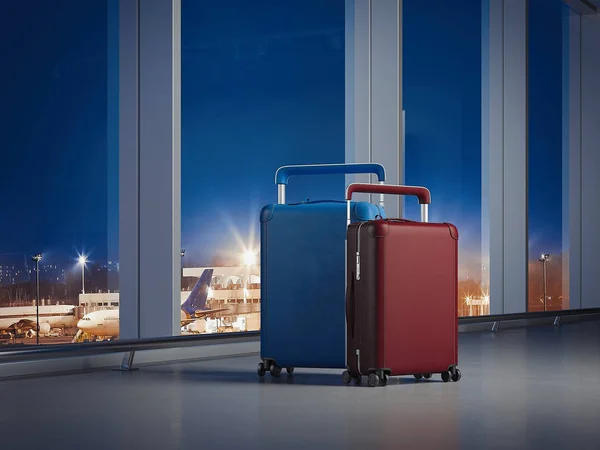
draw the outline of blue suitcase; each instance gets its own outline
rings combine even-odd
[[[277,170],[275,181],[278,186],[278,204],[264,206],[260,213],[261,231],[260,256],[261,290],[261,362],[258,367],[258,375],[263,377],[268,370],[272,376],[279,376],[283,367],[291,374],[295,367],[322,368],[346,368],[345,278],[346,258],[347,202],[343,201],[309,201],[297,204],[285,204],[285,189],[290,175],[369,173],[376,174],[380,183],[385,182],[385,168],[379,164],[330,164],[306,166],[284,166]],[[367,221],[383,215],[383,195],[379,206],[366,202],[352,202],[350,206],[352,221]]]

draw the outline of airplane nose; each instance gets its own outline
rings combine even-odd
[[[77,324],[77,327],[80,329],[84,330],[86,327],[86,322],[81,319],[80,319]]]

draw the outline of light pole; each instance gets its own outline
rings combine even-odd
[[[542,254],[539,259],[540,263],[541,261],[543,265],[543,282],[544,302],[544,311],[547,311],[547,278],[546,263],[548,262],[549,258],[550,255],[546,253],[547,254]]]
[[[181,250],[181,259],[182,257],[181,264],[181,277],[182,291],[183,289],[183,285],[184,279],[183,275],[184,271],[183,263],[183,259],[185,255],[185,250],[183,247]]]
[[[36,263],[36,345],[39,345],[39,332],[40,328],[39,319],[39,302],[40,296],[39,273],[39,262],[42,258],[42,253],[37,253],[36,255],[32,256],[32,260]]]
[[[87,262],[87,258],[85,255],[81,255],[78,257],[78,261],[81,266],[82,270],[82,294],[85,294],[85,282],[84,278],[85,270],[85,266]]]

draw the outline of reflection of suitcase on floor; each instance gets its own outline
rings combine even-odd
[[[362,375],[367,375],[369,386],[385,385],[390,375],[414,375],[416,379],[431,378],[433,373],[440,373],[444,382],[460,380],[460,370],[456,367],[458,362],[458,329],[457,306],[458,284],[458,231],[453,225],[446,223],[427,223],[427,208],[430,201],[429,191],[424,188],[386,185],[352,184],[347,189],[347,201],[351,199],[353,193],[364,192],[406,195],[416,195],[421,205],[422,223],[398,219],[381,219],[348,225],[347,240],[347,350],[348,370],[343,373],[344,383],[359,382]]]
[[[347,205],[345,201],[308,202],[294,205],[285,204],[285,186],[290,175],[311,174],[376,173],[380,182],[385,180],[384,167],[378,164],[334,164],[336,165],[288,166],[278,169],[276,177],[279,191],[278,204],[265,206],[261,212],[261,361],[258,367],[258,374],[262,376],[268,371],[276,377],[284,367],[290,374],[294,367],[337,368],[346,368],[345,331],[345,248]],[[353,221],[370,220],[383,213],[380,207],[367,202],[352,203],[351,212]]]

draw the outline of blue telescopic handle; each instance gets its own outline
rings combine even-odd
[[[376,174],[380,183],[385,182],[385,169],[382,164],[374,163],[351,163],[347,164],[325,164],[303,165],[293,165],[283,166],[276,170],[275,182],[278,186],[278,204],[285,204],[285,189],[291,175],[313,175],[346,174]]]
[[[348,164],[326,164],[304,165],[292,165],[280,167],[276,172],[275,179],[275,183],[279,185],[287,185],[290,176],[295,175],[309,175],[332,174],[361,174],[370,173],[378,175],[378,181],[385,182],[385,169],[381,164],[375,163],[350,163]]]

